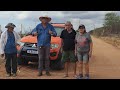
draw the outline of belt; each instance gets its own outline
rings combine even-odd
[[[40,48],[44,48],[46,46],[40,46]]]

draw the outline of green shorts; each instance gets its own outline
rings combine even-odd
[[[70,62],[74,62],[74,63],[78,60],[75,58],[75,54],[74,51],[63,51],[62,55],[62,59],[61,59],[63,63],[70,61]]]
[[[82,53],[78,52],[77,55],[78,61],[83,61],[83,63],[88,63],[89,61],[89,53],[87,52],[80,52]]]

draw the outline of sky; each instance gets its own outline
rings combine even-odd
[[[21,26],[22,24],[22,28],[23,32],[27,32],[33,29],[36,25],[40,23],[39,18],[41,16],[48,16],[52,18],[52,23],[65,23],[67,21],[71,21],[71,23],[72,23],[75,30],[77,30],[79,25],[82,24],[84,24],[86,26],[86,30],[89,31],[95,28],[98,28],[103,26],[105,14],[110,12],[114,12],[118,14],[119,15],[120,15],[120,11],[0,11],[0,21],[1,29],[2,31],[6,30],[5,25],[6,25],[11,22],[15,24],[16,26],[15,30],[19,32],[21,30]]]

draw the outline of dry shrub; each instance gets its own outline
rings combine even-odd
[[[108,43],[113,45],[114,46],[118,48],[120,48],[120,38],[118,37],[100,37],[101,39]]]

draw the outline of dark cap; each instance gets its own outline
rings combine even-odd
[[[9,23],[4,27],[6,28],[10,27],[15,28],[16,27],[13,23]]]
[[[82,28],[86,29],[85,28],[85,25],[81,24],[80,26],[79,24],[79,29]]]

